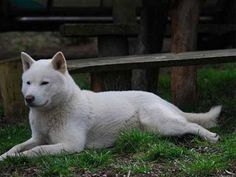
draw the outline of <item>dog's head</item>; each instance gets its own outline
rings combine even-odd
[[[21,58],[23,66],[23,70],[24,72],[22,76],[22,92],[24,96],[26,105],[33,108],[49,108],[61,102],[65,99],[65,94],[67,86],[66,79],[68,74],[66,62],[65,58],[62,52],[57,53],[50,59],[44,59],[36,61],[30,56],[22,51]]]

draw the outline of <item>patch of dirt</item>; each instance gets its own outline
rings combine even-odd
[[[14,167],[10,167],[10,168],[3,170],[5,169],[1,169],[1,171],[0,176],[7,177],[17,176],[22,177],[31,177],[38,176],[39,174],[39,169],[36,167],[25,167],[17,168],[17,169]]]

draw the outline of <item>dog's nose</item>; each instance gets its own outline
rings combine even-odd
[[[27,95],[25,98],[26,102],[30,104],[31,103],[35,100],[35,97],[32,95]]]

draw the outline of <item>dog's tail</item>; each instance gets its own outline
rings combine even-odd
[[[216,126],[217,124],[217,118],[219,117],[222,107],[223,106],[215,106],[217,107],[212,107],[209,112],[205,113],[187,113],[183,112],[183,115],[189,122],[196,123],[206,128],[211,128]]]

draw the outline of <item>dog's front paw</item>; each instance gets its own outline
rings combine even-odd
[[[0,156],[0,161],[2,161],[6,159],[7,158],[7,154],[5,153]]]
[[[0,161],[3,161],[4,159],[4,157],[2,156],[0,156]]]
[[[211,143],[217,143],[219,141],[220,137],[218,134],[214,133],[213,136],[210,137],[209,140]]]

